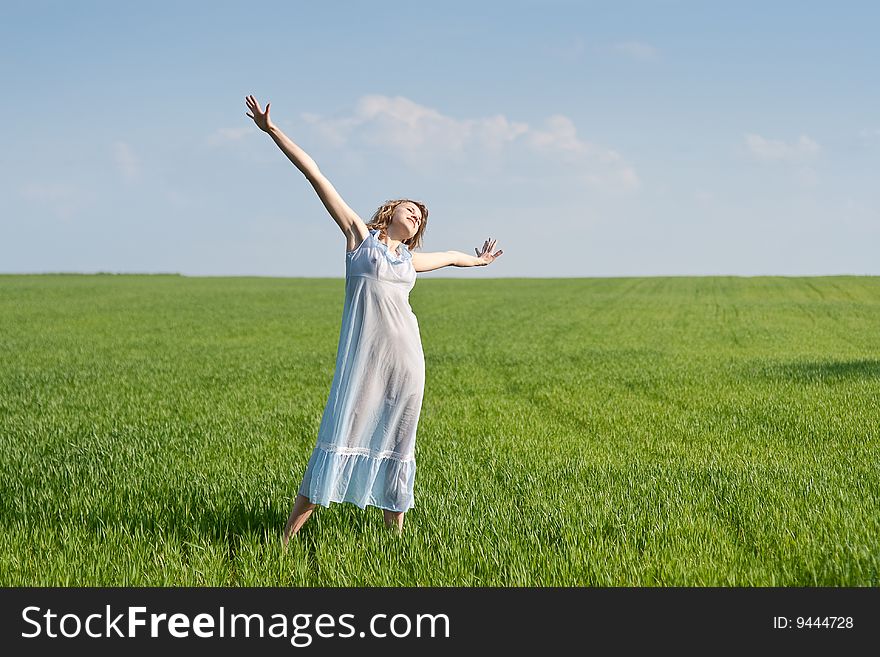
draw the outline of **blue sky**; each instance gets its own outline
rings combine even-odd
[[[4,2],[0,72],[7,96],[0,110],[0,272],[177,272],[187,275],[344,276],[344,238],[303,176],[246,115],[245,95],[270,103],[273,121],[313,157],[352,208],[365,219],[386,199],[406,197],[424,201],[430,210],[424,251],[472,251],[491,235],[505,254],[487,268],[437,270],[419,276],[509,277],[880,274],[880,98],[878,24],[880,5],[869,2],[552,2],[116,2]]]

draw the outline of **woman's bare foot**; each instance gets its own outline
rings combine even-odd
[[[282,538],[282,547],[286,548],[291,536],[296,535],[318,505],[310,502],[309,498],[302,495],[298,494],[291,513],[285,526]]]
[[[404,519],[404,512],[396,512],[384,509],[383,510],[384,518],[386,527],[390,529],[397,534],[401,534],[403,529]]]

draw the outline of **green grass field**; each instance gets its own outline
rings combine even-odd
[[[427,382],[417,442],[416,500],[400,537],[385,529],[380,509],[343,504],[318,509],[284,553],[280,536],[314,442],[333,375],[344,291],[343,279],[204,278],[126,275],[0,275],[0,585],[210,586],[879,586],[880,573],[880,277],[694,277],[591,279],[492,279],[478,274],[466,280],[420,277],[411,296],[425,348]]]

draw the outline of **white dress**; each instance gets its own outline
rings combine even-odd
[[[314,503],[329,507],[331,502],[351,502],[363,509],[369,505],[393,511],[406,511],[414,506],[413,489],[416,468],[415,443],[425,384],[425,364],[417,319],[409,304],[409,293],[417,280],[410,251],[401,243],[398,255],[378,239],[379,229],[371,229],[368,236],[355,250],[346,253],[346,278],[344,307],[333,381],[318,433],[317,443],[309,460],[298,492]]]

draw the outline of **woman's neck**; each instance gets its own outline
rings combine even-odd
[[[399,248],[402,243],[402,240],[396,240],[391,238],[386,231],[386,244],[392,252],[399,252]]]

